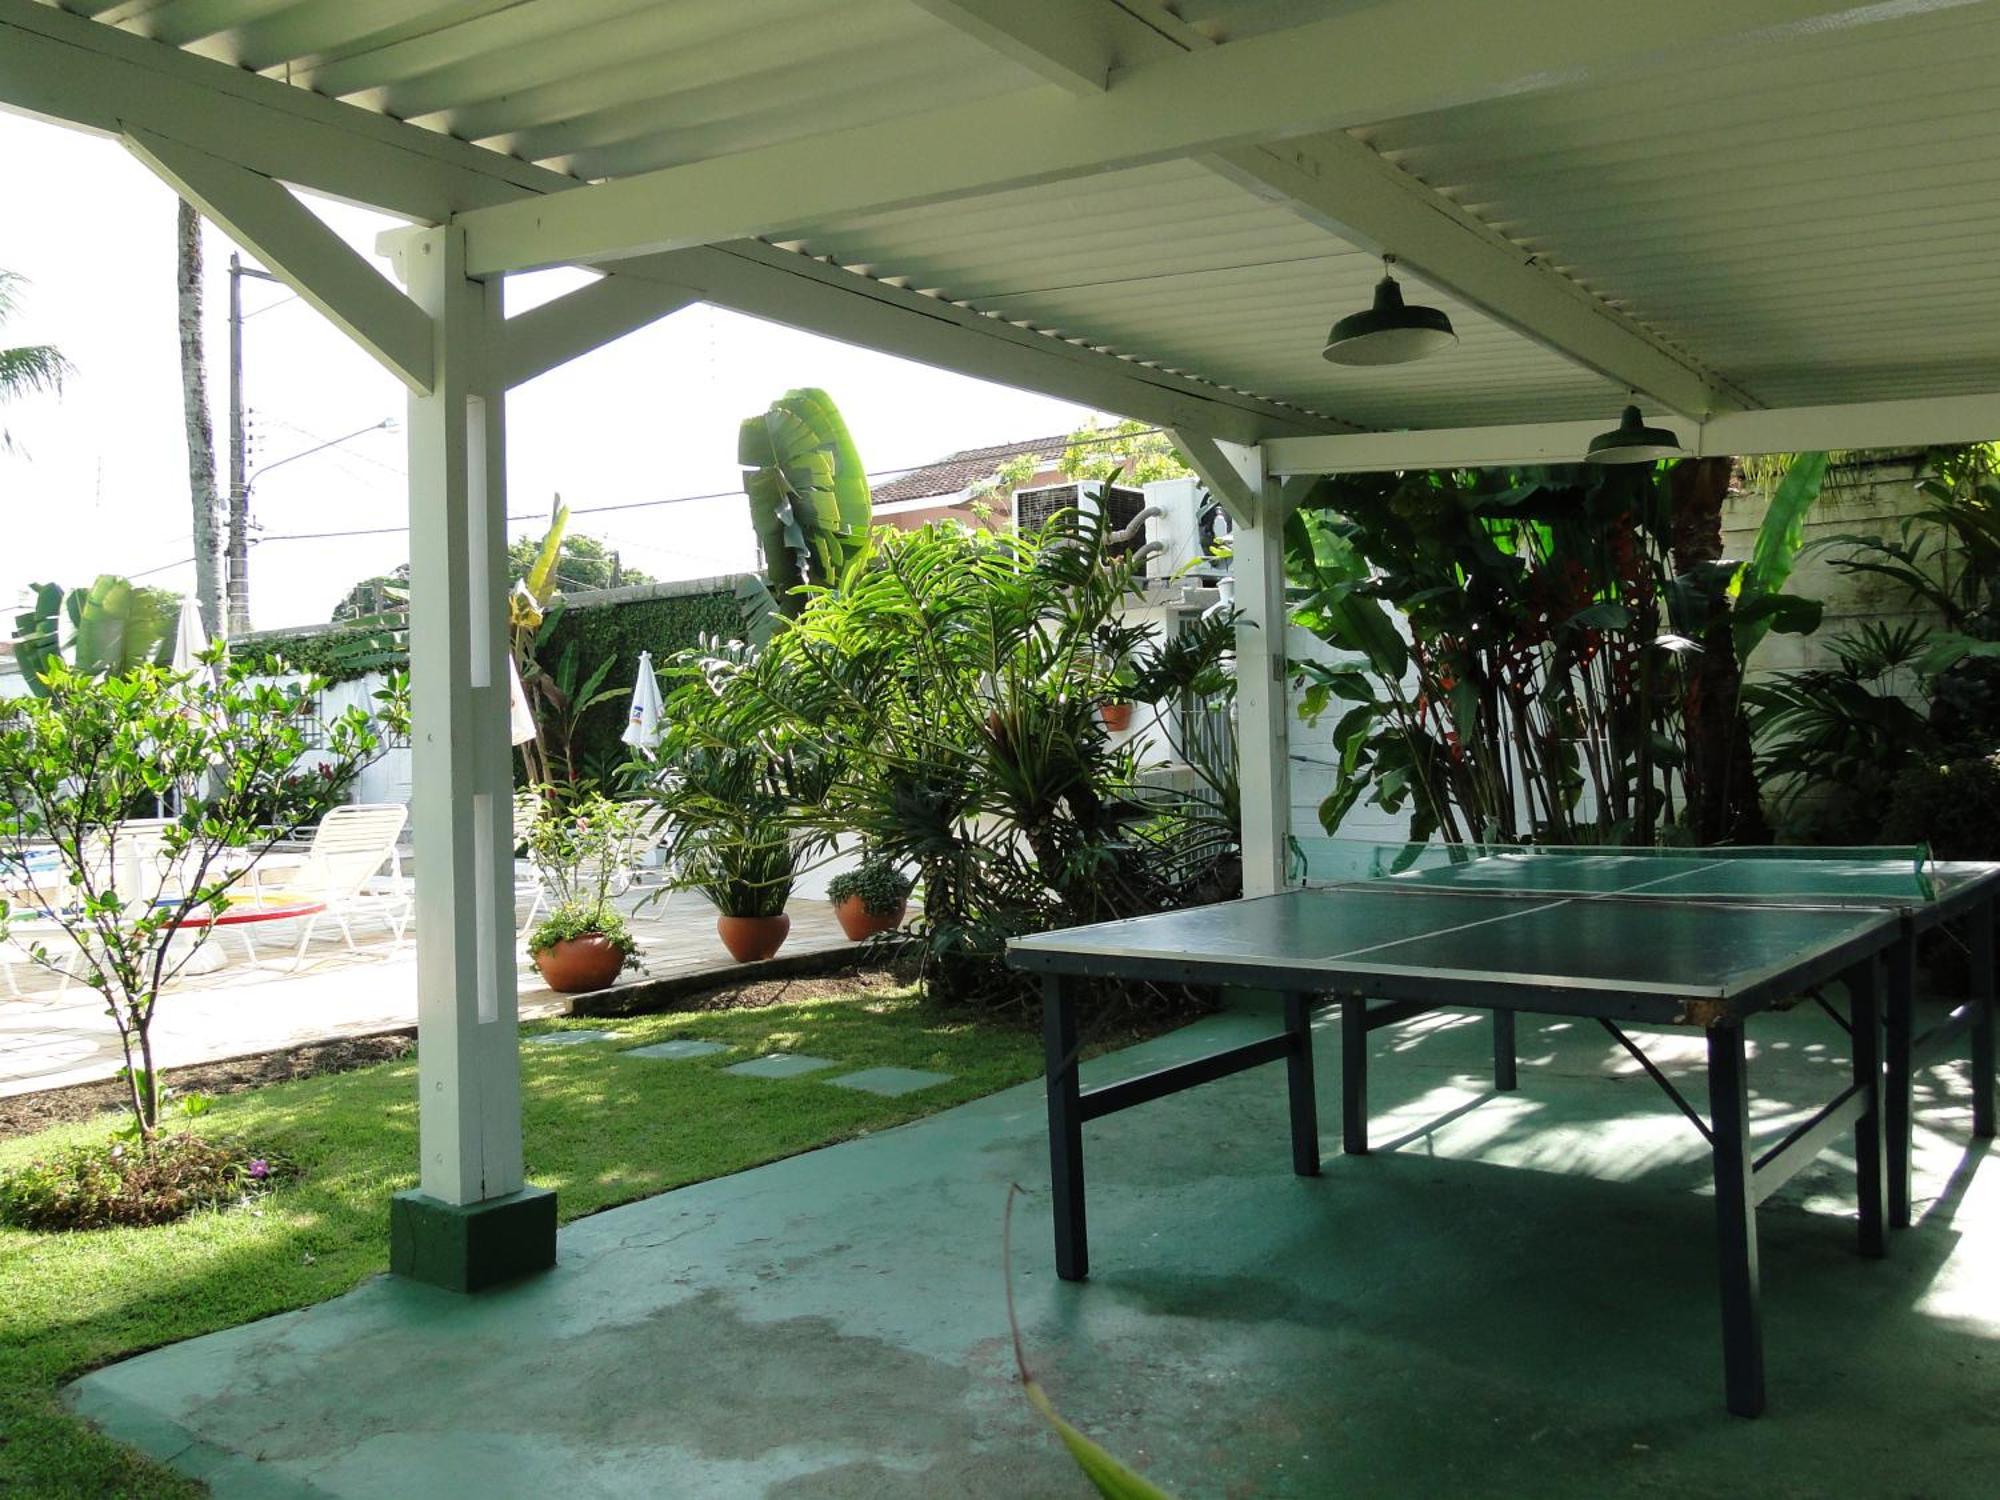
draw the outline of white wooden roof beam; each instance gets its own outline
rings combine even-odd
[[[418,394],[432,389],[434,364],[433,331],[430,317],[278,182],[226,160],[136,127],[122,137],[128,150]]]
[[[605,344],[670,315],[698,299],[693,291],[623,276],[607,276],[503,321],[498,330],[500,385],[505,390],[523,384]]]
[[[1859,5],[1828,0],[1683,0],[1672,7],[1591,0],[1539,0],[1531,10],[1474,0],[1397,0],[1208,49],[1118,69],[1104,93],[1001,96],[582,187],[546,200],[500,205],[463,214],[470,271],[481,274],[574,262],[598,262],[798,228],[861,212],[942,201],[1322,131],[1588,80],[1717,43],[1740,44],[1797,30],[1887,19],[1964,0],[1908,0],[1896,5]]]
[[[1719,414],[1699,424],[1652,417],[1674,428],[1688,448],[1698,456],[1731,456],[1823,450],[1905,449],[1991,440],[2000,430],[2000,391],[1964,396],[1779,408]],[[1476,428],[1414,430],[1271,440],[1261,446],[1268,472],[1283,475],[1570,463],[1580,460],[1591,438],[1614,424],[1608,419]]]

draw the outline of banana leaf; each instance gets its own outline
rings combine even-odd
[[[558,501],[558,506],[534,563],[509,596],[510,627],[519,630],[535,630],[541,625],[551,599],[556,592],[556,573],[570,510]]]
[[[1801,617],[1795,609],[1789,614],[1773,609],[1747,610],[1743,607],[1780,595],[1804,543],[1804,520],[1821,491],[1829,460],[1826,452],[1803,452],[1794,457],[1774,493],[1758,533],[1751,557],[1737,578],[1737,611],[1732,627],[1738,661],[1743,663],[1771,628],[1787,629]]]
[[[170,647],[173,597],[160,591],[134,587],[128,580],[112,574],[100,575],[75,609],[76,626],[72,659],[80,670],[122,675],[142,665],[160,662]]]
[[[754,528],[761,546],[772,591],[782,612],[795,615],[803,603],[795,591],[804,583],[832,584],[866,551],[873,508],[867,481],[849,431],[824,390],[792,390],[761,414],[744,421],[739,428],[738,455]]]
[[[32,585],[33,599],[29,607],[16,616],[13,646],[16,659],[25,681],[36,696],[46,696],[48,690],[42,676],[50,665],[61,660],[60,643],[64,591],[58,584],[44,583]]]
[[[856,446],[836,405],[823,389],[804,388],[792,391],[779,403],[811,427],[831,450],[833,461],[833,490],[841,530],[849,537],[865,537],[872,522],[872,495]]]

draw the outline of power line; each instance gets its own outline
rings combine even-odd
[[[744,493],[740,487],[728,491],[710,492],[604,505],[569,507],[572,515],[597,514],[656,508],[694,502],[739,497]],[[260,542],[333,539],[406,533],[409,529],[407,525],[312,533],[268,534],[259,538]],[[1064,445],[1079,448],[1126,441],[1167,431],[1162,426],[1128,433],[1107,434]],[[877,471],[866,475],[871,484],[937,466],[942,460]],[[508,522],[542,520],[542,512],[507,516]]]

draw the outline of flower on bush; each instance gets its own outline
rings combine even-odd
[[[300,1174],[294,1163],[270,1152],[251,1157],[241,1143],[186,1133],[157,1137],[147,1152],[128,1150],[122,1140],[81,1145],[26,1164],[0,1176],[0,1222],[38,1231],[70,1231],[165,1224],[198,1210],[225,1208]]]

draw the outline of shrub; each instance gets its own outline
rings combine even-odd
[[[38,1231],[69,1231],[164,1224],[203,1208],[219,1208],[241,1202],[299,1174],[296,1164],[276,1154],[254,1152],[240,1142],[183,1133],[155,1138],[148,1151],[124,1139],[74,1147],[49,1158],[33,1161],[0,1177],[0,1222]]]
[[[948,525],[877,533],[872,549],[777,627],[761,653],[718,647],[676,665],[686,683],[667,704],[672,736],[661,757],[669,776],[692,779],[701,755],[771,757],[780,747],[812,746],[818,787],[786,786],[768,814],[827,836],[856,835],[883,859],[919,872],[925,907],[913,930],[932,996],[951,1003],[1025,1008],[1036,990],[1003,962],[1006,940],[1017,935],[1231,897],[1240,880],[1233,764],[1191,762],[1206,784],[1196,795],[1148,785],[1134,745],[1110,741],[1096,711],[1122,669],[1131,683],[1116,694],[1140,702],[1225,700],[1234,686],[1222,663],[1233,644],[1233,614],[1219,611],[1166,640],[1126,615],[1144,589],[1139,564],[1118,555],[1097,518],[1061,516],[1038,534],[1002,537]]]
[[[622,954],[625,968],[636,967],[637,940],[632,934],[624,916],[606,903],[566,902],[558,905],[532,929],[527,944],[530,955],[538,955],[559,943],[582,937],[600,936]]]
[[[843,873],[829,882],[827,899],[836,906],[853,897],[860,897],[865,912],[871,916],[891,916],[900,911],[912,887],[912,881],[886,860],[869,859],[854,871]]]
[[[1883,836],[1892,843],[1927,843],[1935,856],[1945,859],[2000,860],[2000,755],[1969,757],[1942,762],[1922,759],[1906,767],[1894,780],[1883,826]]]

